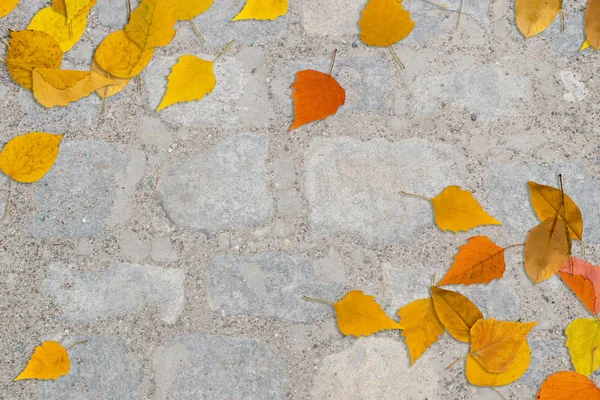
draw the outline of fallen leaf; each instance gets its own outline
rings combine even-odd
[[[35,351],[25,369],[15,379],[15,381],[25,379],[54,380],[69,373],[70,367],[70,360],[66,349],[56,341],[44,341],[41,345],[36,347]]]
[[[540,33],[550,26],[558,14],[562,6],[562,0],[516,0],[515,9],[516,7],[516,22],[519,29],[523,35],[527,38],[531,37]]]
[[[197,0],[193,1],[189,0],[171,0],[170,3],[173,13],[174,18],[179,21],[180,20],[191,20],[201,14],[208,10],[213,4],[214,0]]]
[[[69,22],[72,20],[85,14],[88,14],[91,8],[96,4],[97,0],[52,0],[52,7],[58,12],[66,16]]]
[[[482,365],[472,356],[468,356],[466,362],[466,375],[469,382],[474,385],[481,386],[503,386],[511,383],[517,380],[526,372],[529,367],[531,358],[531,352],[529,344],[525,341],[518,351],[514,360],[507,368],[506,371],[498,373],[492,373],[484,369]]]
[[[581,46],[579,50],[580,51],[582,51],[586,49],[591,46],[588,40],[586,39],[582,45]]]
[[[40,180],[53,166],[59,151],[59,145],[63,135],[57,135],[41,132],[32,132],[12,138],[4,147],[0,153],[0,168],[6,175],[19,182],[30,183]]]
[[[568,371],[561,371],[550,375],[543,383],[536,397],[539,400],[575,400],[579,399],[592,400],[600,400],[600,389],[587,377],[576,372]]]
[[[539,184],[531,181],[528,182],[532,204],[535,211],[540,221],[544,221],[550,218],[554,218],[557,214],[567,224],[571,236],[575,237],[581,241],[583,236],[583,220],[580,209],[576,204],[568,195],[553,187]],[[561,207],[564,193],[564,219]]]
[[[455,257],[455,262],[438,284],[438,286],[452,284],[463,284],[467,285],[481,283],[488,283],[494,279],[499,279],[503,276],[506,267],[505,263],[504,254],[505,249],[496,245],[487,236],[476,236],[468,239],[468,243],[460,247],[458,254]]]
[[[0,18],[1,18],[7,15],[12,12],[19,2],[19,0],[2,0],[0,3]]]
[[[439,337],[444,334],[445,328],[437,317],[432,298],[428,298],[414,301],[401,308],[398,312],[400,319],[399,323],[402,330],[402,334],[405,338],[409,351],[411,361],[411,365],[434,343],[438,341]]]
[[[286,14],[288,10],[288,0],[247,0],[247,1],[244,7],[231,21],[235,21],[248,19],[263,20],[273,20]]]
[[[566,239],[566,226],[563,220],[559,218],[550,218],[530,230],[525,243],[525,263],[526,271],[530,278],[535,283],[539,283],[555,275],[562,267],[569,255],[570,251],[568,243]]]
[[[479,320],[483,318],[482,313],[472,301],[463,295],[457,292],[446,290],[433,286],[432,285],[431,290],[435,310],[439,319],[448,332],[456,339],[465,342],[471,342],[470,332],[473,325]]]
[[[571,355],[572,362],[577,372],[587,376],[589,375],[600,367],[600,354],[598,354],[598,349],[600,345],[600,322],[594,318],[579,318],[572,321],[565,330],[567,337],[566,345]]]
[[[75,18],[71,22],[67,22],[67,17],[58,12],[52,7],[47,7],[40,10],[32,19],[27,28],[28,29],[47,33],[55,39],[64,53],[70,50],[81,38],[85,30],[87,23],[87,13]]]
[[[70,103],[78,100],[89,95],[100,88],[113,84],[112,80],[101,75],[90,71],[60,70],[52,69],[38,68],[33,71],[33,90],[34,96],[38,102],[47,108],[58,106],[66,106]]]
[[[587,41],[590,45],[596,49],[600,48],[600,0],[589,0],[587,6],[585,16],[585,23],[586,37]]]
[[[559,271],[559,275],[585,306],[588,310],[594,314],[597,314],[595,306],[597,300],[593,283],[588,279],[581,275],[573,275]]]
[[[176,33],[174,26],[176,22],[169,0],[142,0],[138,7],[132,12],[128,23],[125,28],[125,31],[130,40],[137,44],[143,52],[153,49],[160,46],[167,46],[171,41]]]
[[[27,30],[20,31],[12,31],[6,57],[6,65],[9,73],[16,82],[27,89],[31,90],[33,85],[32,78],[32,71],[36,68],[50,68],[59,69],[61,66],[63,53],[59,45],[54,38],[46,33],[37,31]]]
[[[125,32],[121,30],[112,33],[103,40],[95,51],[94,60],[101,69],[116,77],[126,79],[132,78],[138,75],[147,65],[151,60],[154,53],[154,49],[142,51],[138,45],[129,39]]]
[[[127,78],[119,78],[112,75],[102,69],[97,63],[98,62],[92,61],[92,71],[103,76],[104,77],[112,80],[113,84],[108,85],[101,88],[96,91],[101,98],[105,99],[114,95],[120,92],[127,86],[131,79]]]
[[[590,263],[575,257],[569,257],[559,272],[559,275],[576,294],[587,308],[594,314],[600,313],[600,266],[594,266]]]
[[[338,326],[341,332],[345,335],[353,335],[357,337],[370,335],[381,330],[400,329],[400,325],[386,314],[373,296],[365,295],[362,291],[354,290],[349,292],[339,301],[333,304],[337,315]]]

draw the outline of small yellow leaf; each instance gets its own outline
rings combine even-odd
[[[52,0],[52,7],[58,12],[66,16],[69,22],[78,17],[88,14],[91,8],[96,4],[97,0]]]
[[[516,0],[516,22],[519,29],[523,35],[527,38],[531,37],[540,33],[550,26],[558,14],[562,6],[562,0]]]
[[[594,318],[579,318],[572,321],[567,327],[565,332],[567,336],[566,346],[567,346],[571,355],[573,365],[578,373],[588,376],[600,367],[600,331],[600,322]]]
[[[347,293],[341,300],[333,304],[336,311],[339,329],[345,335],[353,335],[359,337],[363,335],[368,336],[381,330],[400,329],[400,325],[388,316],[376,302],[373,296],[366,295],[361,291],[355,290]]]
[[[369,0],[362,13],[359,21],[360,31],[360,37],[367,45],[374,46],[390,46],[403,39],[408,36],[414,27],[415,23],[410,17],[410,12],[404,9],[401,0]]]
[[[471,328],[477,321],[483,318],[482,313],[472,301],[465,296],[457,292],[446,290],[432,286],[431,291],[436,314],[443,325],[455,339],[465,342],[471,342],[470,334]]]
[[[98,62],[92,61],[92,72],[94,72],[112,80],[113,84],[108,85],[101,88],[96,91],[101,98],[104,99],[108,98],[120,92],[127,86],[131,79],[125,78],[119,78],[112,75],[102,69],[97,63]]]
[[[120,30],[112,33],[105,38],[97,48],[94,56],[94,60],[98,66],[108,73],[116,77],[127,79],[134,77],[142,71],[152,59],[154,53],[154,49],[142,51],[139,46],[130,40],[124,31]]]
[[[586,35],[587,41],[590,45],[596,49],[600,49],[600,1],[596,0],[589,0],[586,10],[585,17],[585,21]]]
[[[176,34],[174,27],[176,20],[168,0],[142,0],[139,6],[132,12],[128,23],[125,28],[125,31],[130,40],[137,44],[144,52],[159,46],[167,46]]]
[[[444,327],[437,317],[432,298],[428,298],[414,301],[401,308],[398,312],[398,316],[401,318],[399,322],[409,350],[411,365],[434,343],[438,341],[439,338],[445,331]]]
[[[35,351],[26,367],[15,380],[31,379],[48,380],[54,380],[69,373],[70,367],[70,360],[66,349],[56,341],[44,341],[41,345],[36,347]]]
[[[6,58],[6,65],[9,73],[16,82],[27,89],[31,90],[33,85],[32,78],[32,71],[36,68],[52,68],[59,69],[61,66],[63,53],[59,45],[53,37],[43,32],[28,30],[12,31]]]
[[[184,102],[188,102],[196,100],[200,100],[214,89],[216,85],[216,80],[213,69],[214,61],[206,61],[192,55],[183,55],[172,68],[172,72],[169,74],[167,88],[164,96],[156,111],[160,111],[164,108],[177,103]]]
[[[454,232],[463,231],[482,225],[500,225],[501,223],[485,211],[469,191],[463,190],[458,186],[448,186],[437,196],[431,199],[434,210],[436,222],[439,228],[445,231],[449,230]]]
[[[87,23],[87,13],[75,18],[70,22],[67,22],[67,18],[62,14],[54,10],[54,7],[47,7],[40,10],[33,18],[27,28],[28,29],[47,33],[55,39],[64,53],[70,50],[81,38],[85,30]]]
[[[543,185],[530,181],[528,183],[532,205],[540,221],[544,221],[549,218],[554,218],[557,214],[567,225],[571,236],[576,238],[581,241],[583,237],[583,220],[581,212],[577,205],[567,194],[556,188],[549,186]],[[563,219],[562,201],[564,197],[564,217]]]
[[[232,21],[249,19],[262,20],[273,20],[287,13],[288,9],[288,0],[247,0],[246,4],[239,14],[234,17]]]
[[[171,0],[170,3],[173,11],[173,15],[176,20],[190,20],[194,18],[208,10],[213,4],[214,0]]]
[[[472,356],[467,356],[466,367],[466,375],[469,382],[474,385],[479,386],[503,386],[511,383],[519,379],[527,370],[530,364],[531,356],[531,352],[529,344],[525,341],[518,351],[514,360],[507,368],[504,372],[498,373],[492,373],[484,369],[482,365]]]
[[[582,51],[586,49],[591,46],[590,42],[586,39],[580,48],[579,51]]]
[[[98,89],[114,83],[112,80],[91,71],[62,70],[38,68],[33,71],[33,88],[34,96],[38,102],[47,108],[58,106],[66,106],[70,103],[78,100],[89,95]]]
[[[562,268],[570,253],[569,244],[566,237],[566,223],[561,219],[557,217],[548,219],[531,229],[526,240],[524,253],[525,257],[525,264],[526,272],[534,283],[539,283],[553,276]]]
[[[0,169],[8,176],[17,181],[27,183],[35,182],[42,178],[53,166],[59,151],[59,145],[63,135],[57,135],[41,132],[31,132],[14,138],[7,143],[0,153]]]
[[[14,10],[14,8],[18,5],[19,1],[20,0],[4,0],[0,1],[0,18],[1,18],[7,15]]]

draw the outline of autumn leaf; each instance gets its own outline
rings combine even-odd
[[[68,22],[66,17],[62,14],[58,12],[52,7],[47,7],[40,10],[32,19],[26,29],[44,32],[53,37],[57,42],[64,53],[70,50],[81,38],[85,30],[87,23],[87,14],[75,17],[72,21]]]
[[[539,400],[567,400],[571,399],[600,400],[600,389],[586,376],[576,372],[568,371],[561,371],[550,375],[543,383],[536,397]]]
[[[127,79],[137,76],[147,65],[151,60],[154,53],[154,49],[142,51],[138,45],[129,39],[125,32],[121,30],[112,33],[103,40],[95,51],[94,60],[100,68],[113,76],[120,78]]]
[[[566,225],[562,219],[556,217],[548,219],[531,229],[525,243],[525,263],[526,271],[530,278],[535,283],[539,283],[555,275],[562,267],[569,255],[570,251],[566,236]]]
[[[63,53],[59,45],[54,38],[46,33],[29,30],[24,30],[20,31],[12,31],[6,57],[6,65],[9,73],[16,82],[27,89],[31,90],[33,86],[32,77],[32,71],[36,68],[46,68],[59,69],[61,66]]]
[[[0,168],[6,175],[19,182],[30,183],[40,180],[53,166],[58,154],[59,145],[63,135],[57,135],[41,132],[32,132],[12,138],[4,147],[0,153]]]
[[[470,332],[473,325],[479,320],[483,318],[482,313],[472,301],[463,295],[457,292],[447,290],[432,286],[431,291],[435,310],[439,319],[448,332],[456,339],[465,342],[471,342]]]
[[[409,351],[411,361],[411,365],[434,343],[438,341],[439,337],[444,333],[445,329],[436,314],[432,298],[428,298],[414,301],[401,308],[398,312],[400,319],[399,323],[402,330],[402,334],[405,338]]]
[[[299,71],[296,75],[296,80],[292,86],[294,90],[292,96],[294,100],[295,112],[295,119],[290,128],[290,131],[302,125],[318,120],[324,119],[331,115],[336,113],[339,107],[345,103],[345,91],[331,74],[335,59],[335,50],[334,53],[331,68],[328,74],[313,70],[307,70]]]
[[[466,375],[469,382],[474,385],[481,386],[503,386],[511,383],[517,380],[526,372],[529,367],[531,358],[531,352],[529,344],[525,341],[518,351],[514,360],[507,368],[504,372],[494,373],[487,371],[473,356],[468,356],[466,362]]]
[[[288,10],[288,0],[247,0],[244,8],[231,20],[234,21],[250,19],[261,20],[273,20],[286,14]]]
[[[114,95],[120,92],[127,86],[131,79],[125,78],[119,78],[112,75],[105,71],[94,61],[92,63],[92,72],[99,74],[106,78],[110,79],[114,83],[109,85],[102,87],[96,91],[101,98],[105,99]]]
[[[581,241],[583,236],[583,220],[581,212],[579,208],[573,200],[566,194],[560,190],[550,186],[541,185],[531,181],[528,182],[532,204],[535,211],[540,221],[544,221],[557,215],[566,223],[569,229],[570,235],[575,237]],[[564,195],[564,212],[562,209]]]
[[[214,0],[198,0],[194,1],[186,0],[171,0],[170,3],[173,13],[174,18],[179,21],[185,20],[190,22],[193,28],[201,39],[205,42],[205,40],[195,24],[193,19],[199,15],[207,11],[213,4]]]
[[[567,327],[565,332],[567,336],[566,346],[567,346],[571,355],[572,362],[576,371],[586,376],[589,375],[600,367],[600,355],[598,352],[600,345],[600,322],[594,318],[579,318],[572,321]]]
[[[600,267],[594,266],[590,263],[582,260],[576,257],[569,257],[559,272],[559,274],[564,281],[575,293],[587,308],[594,314],[600,313]]]
[[[436,222],[439,228],[445,231],[449,230],[454,232],[463,231],[482,225],[500,225],[501,223],[486,212],[479,204],[469,191],[463,190],[458,186],[448,186],[437,196],[430,199],[432,203],[434,210]]]
[[[52,0],[52,7],[58,12],[66,16],[69,22],[76,18],[89,13],[90,9],[96,4],[97,0]]]
[[[540,33],[550,26],[558,14],[562,6],[562,0],[516,0],[515,9],[516,7],[516,22],[519,29],[523,35],[527,38],[531,37]]]
[[[160,46],[167,46],[176,34],[174,27],[176,20],[168,0],[142,0],[138,7],[132,12],[128,23],[125,28],[125,31],[130,40],[137,44],[143,52],[147,51]]]
[[[586,37],[587,41],[590,45],[596,49],[600,48],[600,0],[589,0],[587,6],[585,17],[585,23]]]
[[[463,284],[467,285],[481,283],[488,283],[494,279],[499,279],[503,276],[506,267],[505,263],[504,254],[505,249],[496,245],[487,236],[476,236],[468,239],[468,243],[460,247],[458,254],[455,257],[455,262],[438,284],[438,286],[452,284]]]
[[[582,51],[586,49],[591,46],[590,42],[586,39],[579,49],[579,51]]]
[[[19,0],[4,0],[0,1],[0,18],[1,18],[7,15],[12,12],[19,2]]]
[[[38,68],[33,71],[33,88],[34,96],[39,103],[48,108],[59,106],[66,106],[70,103],[78,100],[89,95],[100,88],[105,87],[114,83],[112,80],[96,73],[88,71],[64,70]]]
[[[15,379],[15,381],[26,379],[54,380],[69,373],[70,367],[70,360],[66,349],[56,341],[44,341],[41,345],[36,347],[35,351],[25,369]]]

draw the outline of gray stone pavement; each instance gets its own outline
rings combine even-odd
[[[365,338],[342,337],[329,306],[302,301],[303,294],[334,301],[353,288],[374,295],[390,315],[412,300],[427,296],[432,275],[441,276],[469,236],[485,234],[500,245],[519,244],[536,221],[527,196],[527,180],[557,185],[557,173],[563,173],[566,192],[582,207],[588,261],[600,264],[600,130],[597,116],[600,99],[596,71],[600,56],[594,51],[577,52],[583,40],[584,1],[565,2],[565,32],[557,21],[540,36],[525,41],[514,25],[514,1],[465,1],[466,12],[460,30],[455,27],[460,0],[448,0],[449,12],[421,0],[404,0],[416,23],[414,32],[394,48],[408,68],[399,71],[388,49],[367,47],[359,40],[357,22],[366,0],[290,0],[289,14],[272,22],[229,22],[242,6],[242,0],[220,1],[195,22],[208,40],[203,44],[186,21],[176,24],[177,34],[170,46],[158,50],[142,77],[107,102],[105,112],[94,95],[64,108],[45,110],[0,67],[0,142],[36,129],[65,134],[56,165],[41,182],[13,186],[11,216],[0,223],[0,399],[126,400],[131,399],[341,399],[499,399],[494,391],[468,384],[461,364],[447,371],[445,367],[469,349],[446,335],[410,368],[405,345],[396,331]],[[455,287],[471,298],[487,317],[540,322],[530,335],[531,367],[521,380],[502,389],[510,399],[533,399],[541,382],[551,372],[572,368],[562,332],[573,318],[587,316],[585,309],[557,278],[534,286],[524,274],[521,248],[508,250],[506,277],[487,286]],[[328,70],[333,49],[339,50],[333,74],[346,90],[347,102],[336,115],[289,132],[293,114],[290,86],[298,69]],[[453,234],[437,230],[428,202],[399,195],[399,189],[434,196],[451,183],[472,190],[483,206],[504,224]],[[218,87],[201,101],[173,106],[155,114],[171,64],[183,53],[212,58],[233,38],[237,41],[215,65]],[[64,67],[88,69],[94,49],[103,38],[126,23],[126,0],[97,0],[82,40],[65,56]],[[55,382],[13,381],[40,341],[51,339],[67,345],[88,339],[70,350],[72,372]],[[25,28],[32,15],[48,1],[22,0],[22,6],[0,22],[0,33]],[[9,180],[0,175],[0,208],[4,210]]]

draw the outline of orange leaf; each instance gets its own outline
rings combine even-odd
[[[586,37],[588,42],[596,49],[600,49],[600,1],[596,0],[589,0],[586,11],[585,15],[585,19]]]
[[[333,304],[337,315],[339,329],[345,335],[353,335],[359,337],[363,335],[368,336],[381,330],[396,329],[400,329],[400,325],[388,316],[377,302],[373,296],[365,295],[362,291],[354,290],[349,292],[339,301]]]
[[[483,318],[482,313],[472,301],[465,296],[457,292],[441,289],[432,285],[431,290],[435,310],[439,319],[451,335],[458,340],[465,342],[471,342],[470,332],[473,325],[479,320]]]
[[[539,283],[549,278],[558,272],[568,258],[570,253],[570,249],[566,234],[566,225],[564,221],[557,216],[554,218],[549,218],[537,226],[531,229],[525,243],[525,262],[526,272],[534,283]]]
[[[600,313],[600,267],[591,264],[576,257],[572,257],[565,262],[559,273],[560,276],[579,298],[586,307],[594,314]],[[571,274],[571,268],[573,269]]]
[[[600,400],[600,389],[590,379],[583,375],[576,372],[566,371],[561,371],[550,375],[543,383],[536,397],[539,400],[568,400],[573,399]]]
[[[500,247],[495,244],[486,236],[476,236],[468,239],[468,243],[460,247],[459,252],[455,257],[455,262],[438,284],[438,285],[459,284],[463,284],[467,285],[481,283],[488,283],[494,279],[499,279],[503,276],[505,269],[504,248]]]

